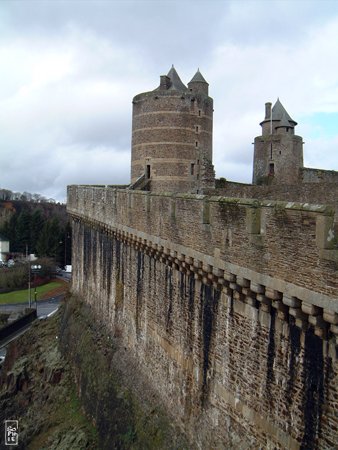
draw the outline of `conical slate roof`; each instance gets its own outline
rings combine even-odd
[[[272,111],[272,119],[271,117],[267,117],[260,123],[261,125],[272,120],[273,121],[280,122],[277,128],[280,127],[295,127],[298,123],[292,119],[278,98],[275,104],[272,108],[271,113]]]
[[[290,116],[278,98],[275,104],[272,109],[272,120],[281,121],[283,120],[285,124],[289,121],[293,122],[293,124],[297,124]],[[285,126],[289,126],[291,125],[283,125]]]
[[[284,111],[282,117],[278,126],[279,127],[289,127],[293,128],[295,123],[291,118],[291,120],[287,118],[287,113],[288,112]]]
[[[172,90],[185,91],[188,89],[187,88],[183,83],[180,78],[175,68],[174,69],[174,65],[173,64],[167,75],[170,79],[171,81],[171,85],[169,89]]]
[[[197,82],[202,82],[208,84],[204,78],[199,70],[199,68],[191,80],[188,84],[189,85],[190,83]]]

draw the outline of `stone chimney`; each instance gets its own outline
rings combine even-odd
[[[265,102],[265,120],[270,119],[271,117],[272,109],[271,111],[272,104],[271,102],[267,102],[266,104]]]
[[[160,75],[160,90],[168,90],[170,88],[171,82],[170,78],[166,75],[162,75],[161,77]]]

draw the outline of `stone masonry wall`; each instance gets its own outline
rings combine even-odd
[[[269,167],[272,162],[274,168],[274,175],[270,182],[273,184],[296,184],[298,181],[299,168],[303,166],[303,141],[301,137],[287,133],[282,133],[272,136],[260,136],[255,138],[254,143],[253,178],[253,184],[265,184],[270,171]]]
[[[301,181],[307,183],[338,183],[338,171],[309,168],[302,168],[300,172]]]
[[[213,102],[211,98],[205,95],[194,94],[190,92],[168,91],[154,91],[140,94],[134,97],[133,102],[131,177],[132,184],[148,170],[151,182],[151,191],[184,192],[195,192],[199,189],[203,158],[212,162],[212,126]]]
[[[210,195],[214,195],[238,198],[252,198],[264,200],[277,200],[288,202],[295,202],[321,204],[327,204],[332,205],[335,209],[335,220],[337,223],[338,217],[338,183],[323,181],[315,184],[308,182],[290,185],[286,184],[274,185],[256,185],[232,182],[226,181],[224,185],[221,189],[211,190],[205,191]]]
[[[281,448],[290,449],[333,448],[338,436],[337,414],[338,400],[336,345],[338,306],[337,250],[333,231],[334,213],[331,207],[186,195],[164,195],[71,185],[68,191],[68,211],[73,219],[73,290],[85,299],[115,332],[121,336],[130,352],[140,363],[168,410],[186,432],[194,446],[201,448]]]

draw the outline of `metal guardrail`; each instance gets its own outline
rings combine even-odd
[[[36,309],[31,309],[28,313],[16,320],[6,325],[2,328],[0,330],[0,347],[2,344],[2,342],[10,336],[26,326],[32,322],[37,318],[37,313]]]

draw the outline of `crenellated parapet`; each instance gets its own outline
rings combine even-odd
[[[279,319],[286,320],[292,315],[295,319],[296,325],[302,328],[312,325],[317,335],[325,338],[334,337],[338,341],[338,242],[334,227],[334,211],[331,206],[231,198],[186,194],[163,194],[86,186],[69,186],[68,191],[68,211],[74,220],[80,220],[113,236],[117,239],[167,265],[223,292],[233,299],[234,308],[249,305],[267,312],[275,310]]]

